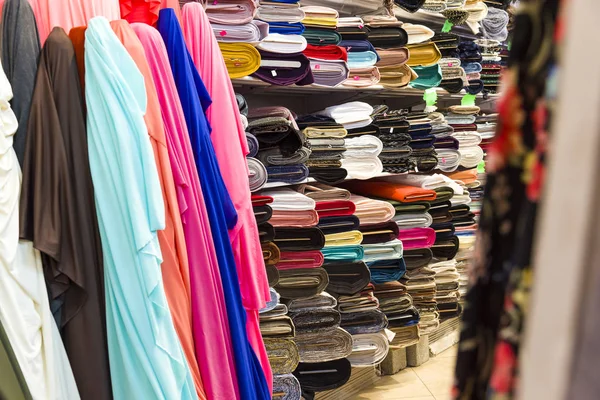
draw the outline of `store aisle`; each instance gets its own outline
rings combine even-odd
[[[456,345],[419,367],[413,368],[408,368],[393,376],[388,376],[384,377],[373,387],[361,394],[351,399],[354,400],[446,400],[450,399],[450,391],[452,383],[457,350]]]

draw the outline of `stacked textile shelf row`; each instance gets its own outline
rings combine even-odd
[[[497,35],[497,29],[482,29],[479,39],[473,41],[449,32],[434,31],[424,24],[403,22],[389,12],[370,13],[342,16],[336,9],[324,6],[328,1],[303,0],[279,2],[245,2],[226,18],[221,3],[207,3],[207,12],[215,35],[219,41],[231,79],[251,76],[273,85],[313,85],[321,87],[341,86],[358,89],[379,86],[386,88],[412,87],[422,89],[440,87],[451,93],[465,92],[475,94],[485,91],[495,93],[499,74],[497,60],[502,49],[502,35]],[[497,27],[498,12],[492,11],[493,24],[488,23],[488,7],[483,1],[471,1],[467,4],[445,4],[435,9],[425,3],[415,7],[403,7],[413,13],[421,7],[444,16],[455,25],[468,24],[479,32],[479,26],[506,29],[508,18]],[[487,70],[481,70],[483,61],[489,64]],[[480,43],[484,47],[485,57],[480,51]],[[402,8],[403,2],[397,2]]]

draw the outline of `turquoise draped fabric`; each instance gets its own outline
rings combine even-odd
[[[193,381],[172,321],[162,282],[160,266],[162,259],[156,231],[165,227],[165,211],[155,160],[144,119],[147,98],[142,74],[103,16],[91,19],[85,36],[86,98],[88,110],[88,149],[104,257],[108,346],[114,399],[197,399]]]

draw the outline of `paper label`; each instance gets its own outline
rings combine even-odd
[[[314,67],[314,69],[318,70],[322,67],[318,64],[316,64]]]
[[[485,172],[485,162],[483,159],[477,166],[477,173],[480,174],[484,174]]]
[[[223,30],[219,32],[220,36],[225,36],[227,35],[227,31]]]
[[[428,107],[433,106],[436,104],[437,100],[437,92],[435,88],[431,88],[425,90],[423,98],[425,100],[426,104]]]
[[[396,333],[386,328],[384,331],[386,335],[389,342],[391,343],[394,339],[396,335]]]
[[[276,78],[277,74],[276,70],[272,70],[271,73],[274,78],[275,76]]]
[[[446,20],[442,28],[441,32],[446,33],[450,32],[451,28],[452,30],[453,24],[448,20]]]
[[[476,95],[468,94],[464,95],[461,100],[461,105],[464,106],[475,106],[475,103]]]

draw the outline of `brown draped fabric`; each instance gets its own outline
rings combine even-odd
[[[57,27],[52,30],[41,52],[28,126],[20,207],[20,237],[31,241],[42,254],[45,275],[52,305],[81,397],[85,399],[112,399],[106,335],[103,265],[100,239],[88,155],[87,138],[82,105],[82,95],[73,45],[63,29]]]
[[[85,92],[85,69],[84,54],[85,32],[87,28],[86,26],[79,26],[71,29],[69,33],[69,37],[72,41],[75,52],[78,69],[79,76],[81,87],[81,93],[84,94]],[[83,98],[84,102],[85,104],[85,98]]]
[[[11,344],[1,322],[0,323],[0,399],[13,400],[28,400],[32,399],[30,392],[12,348]]]

